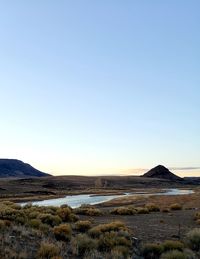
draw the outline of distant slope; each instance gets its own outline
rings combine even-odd
[[[1,178],[6,177],[40,177],[49,176],[51,175],[42,172],[34,168],[30,165],[19,160],[13,159],[0,159],[0,176]]]
[[[184,180],[180,177],[179,177],[171,172],[165,167],[161,165],[159,165],[153,168],[143,175],[143,177],[156,178],[169,180],[173,181],[177,181]]]

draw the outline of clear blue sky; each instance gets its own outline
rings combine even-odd
[[[163,164],[169,167],[200,167],[200,32],[200,1],[169,0],[165,1],[153,0],[136,1],[130,0],[77,0],[73,1],[29,0],[0,1],[0,116],[1,121],[0,132],[0,157],[18,158],[46,172],[57,174],[93,174],[126,172],[139,168],[149,168],[158,164]]]

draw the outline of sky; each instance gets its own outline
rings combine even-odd
[[[175,170],[179,175],[189,175],[200,176],[200,107],[199,103],[200,97],[200,18],[199,14],[200,4],[198,0],[184,1],[134,0],[77,0],[73,1],[63,0],[56,1],[50,0],[0,0],[0,154],[0,158],[16,158],[28,163],[41,170],[55,175],[70,174],[98,175],[103,174],[134,174],[160,164]]]

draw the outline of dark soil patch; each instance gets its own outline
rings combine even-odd
[[[197,226],[194,220],[194,216],[195,210],[183,210],[179,211],[174,211],[169,213],[157,212],[148,214],[144,214],[129,216],[110,215],[95,217],[95,224],[100,224],[110,222],[114,220],[118,220],[122,221],[132,230],[133,236],[139,239],[143,242],[158,242],[163,241],[167,239],[169,240],[174,239],[182,239],[189,230],[193,228],[198,227]]]

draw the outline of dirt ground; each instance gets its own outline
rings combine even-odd
[[[132,235],[145,243],[148,242],[158,242],[163,241],[167,239],[169,240],[174,239],[183,239],[186,233],[190,230],[198,226],[194,220],[194,215],[197,210],[183,210],[179,211],[175,211],[168,213],[159,212],[155,212],[148,214],[142,214],[130,216],[108,215],[105,216],[95,217],[95,224],[107,223],[114,220],[118,220],[122,221],[131,229]]]

